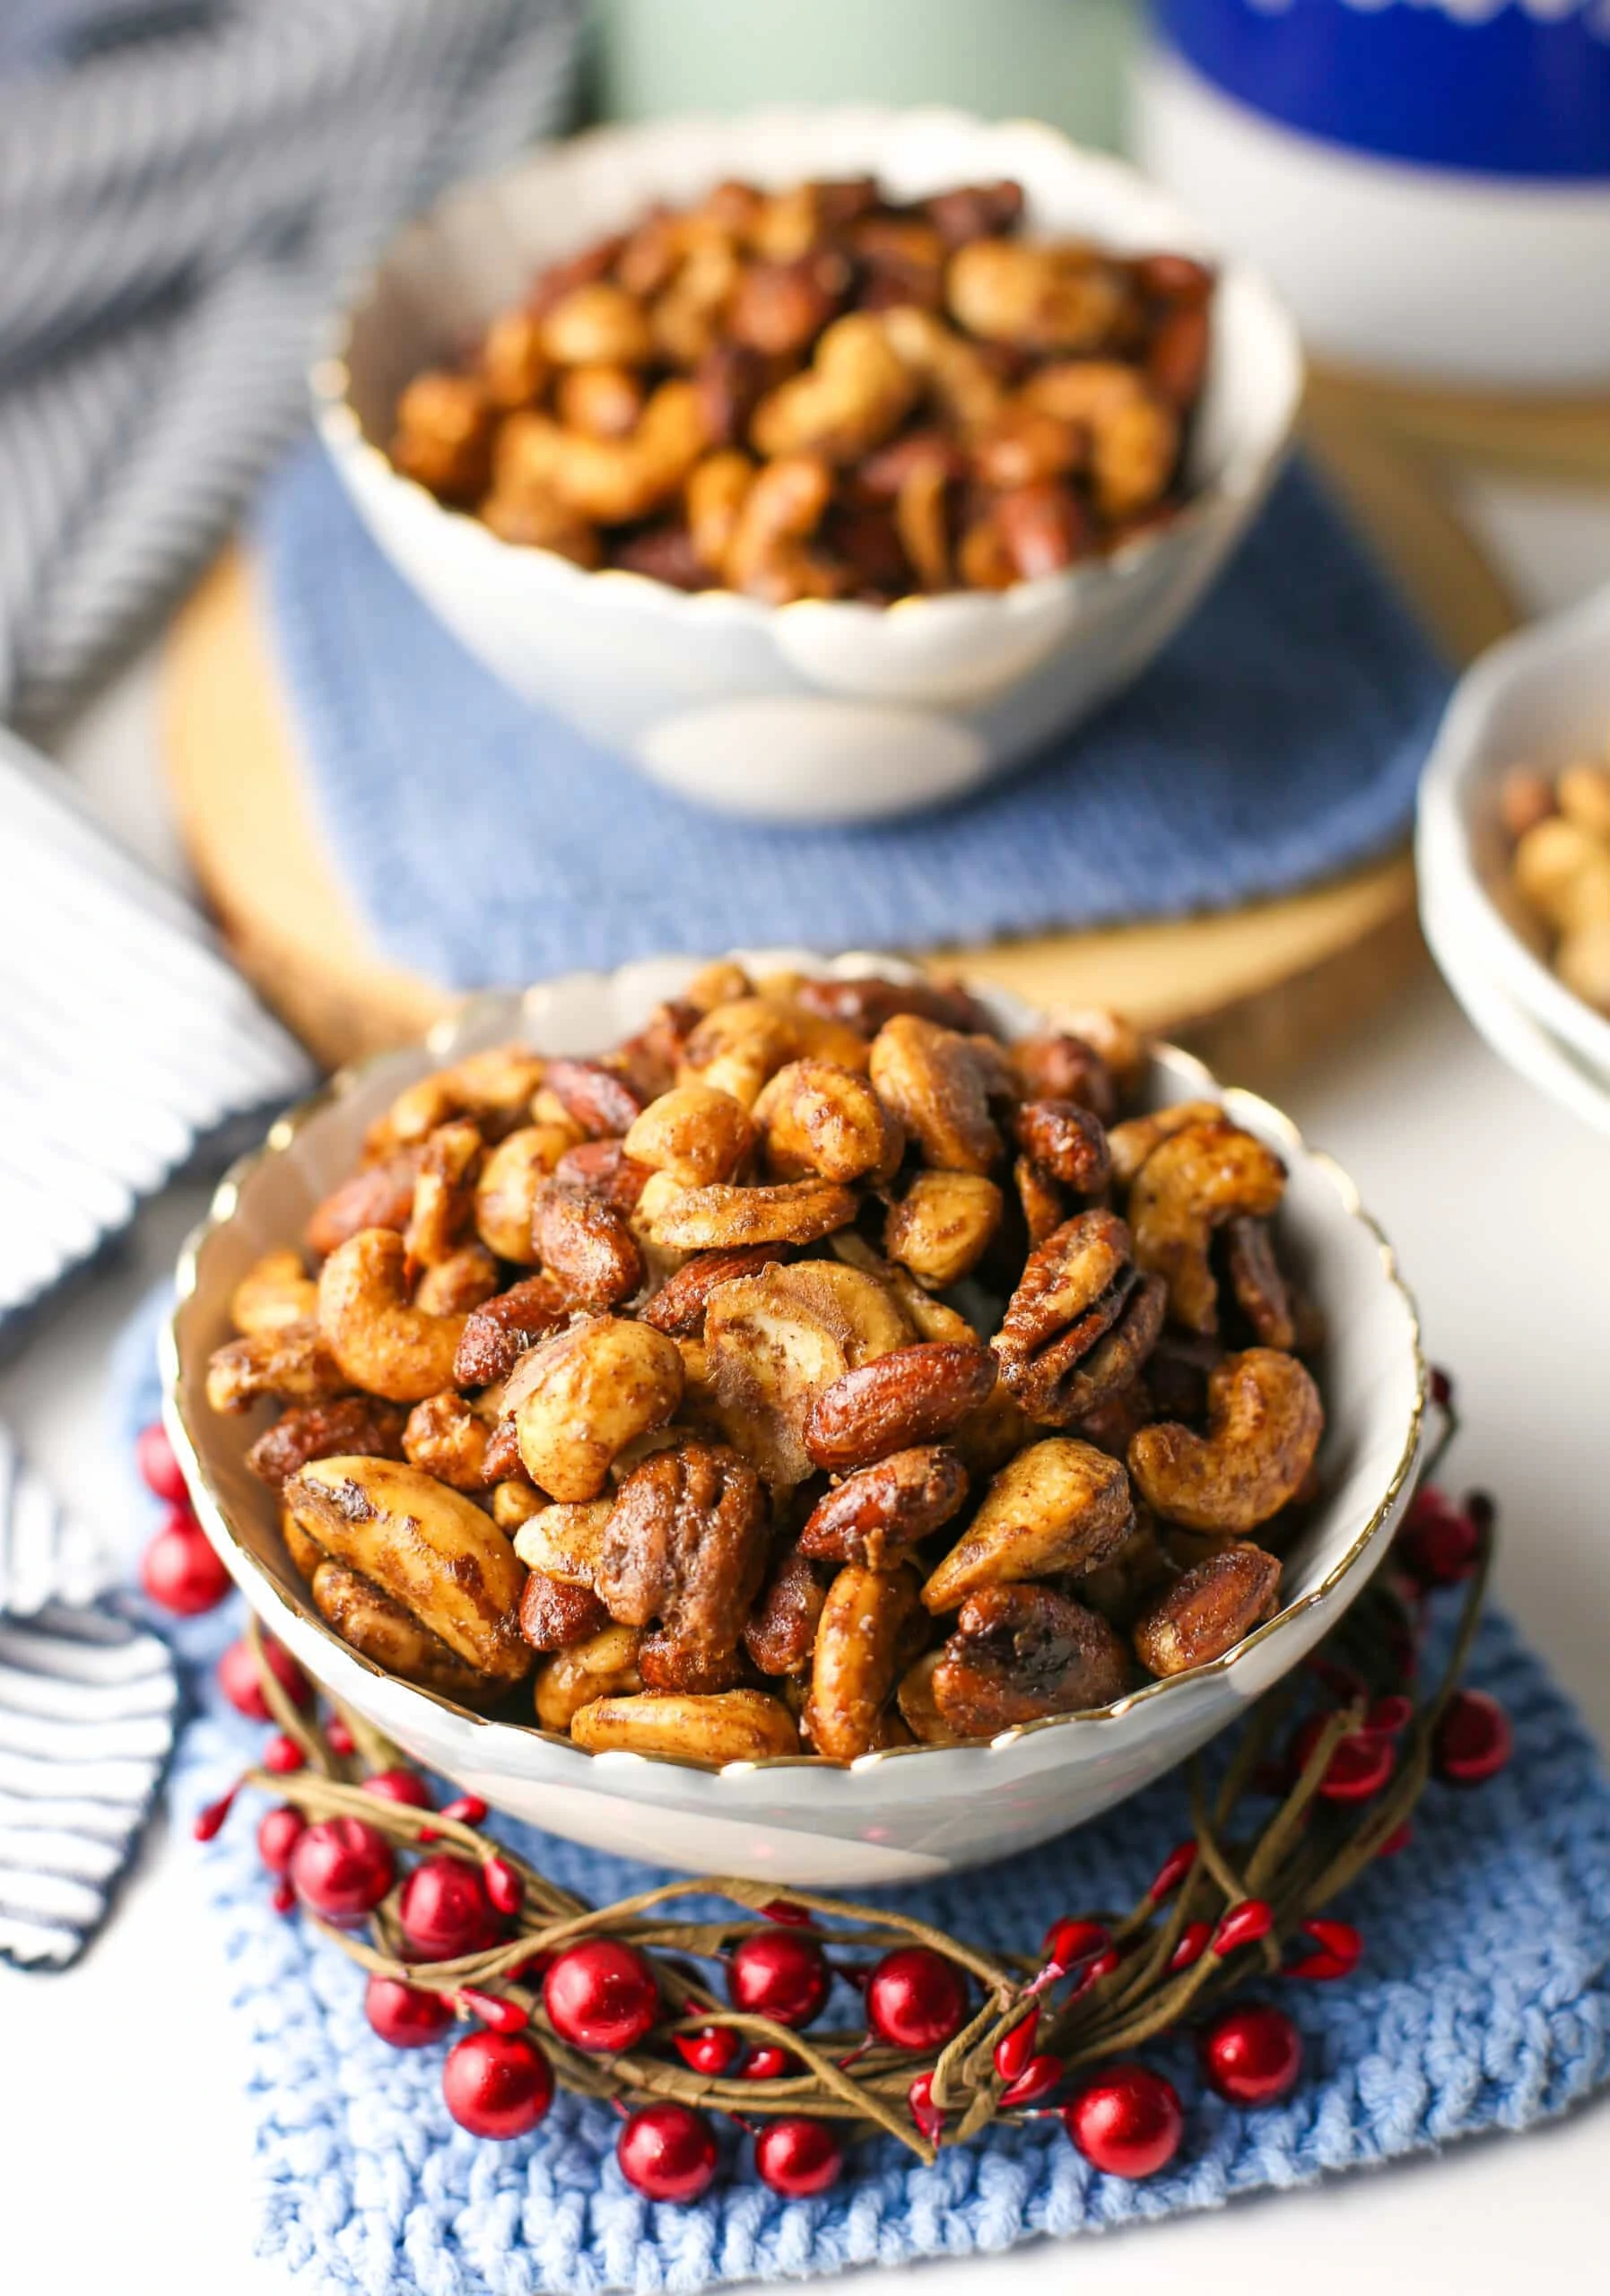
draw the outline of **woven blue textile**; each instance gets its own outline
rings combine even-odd
[[[431,978],[465,988],[662,952],[796,940],[814,946],[929,946],[1226,907],[1293,889],[1384,850],[1407,830],[1417,773],[1447,694],[1445,668],[1309,474],[1292,470],[1219,587],[1141,683],[1048,758],[980,796],[916,820],[851,830],[780,830],[736,822],[689,806],[507,691],[439,626],[371,541],[316,448],[288,465],[266,496],[258,530],[276,648],[338,870],[387,955]]]
[[[1433,1786],[1415,1815],[1411,1846],[1354,1885],[1341,1908],[1368,1940],[1362,1970],[1345,1984],[1277,1987],[1305,2034],[1305,2078],[1281,2106],[1242,2113],[1207,2092],[1178,2042],[1147,2052],[1181,2087],[1188,2124],[1177,2165],[1143,2185],[1097,2175],[1051,2120],[994,2135],[922,2168],[886,2140],[860,2147],[841,2186],[819,2202],[787,2204],[758,2184],[737,2150],[708,2199],[692,2208],[653,2207],[630,2190],[613,2157],[618,2122],[606,2108],[561,2095],[532,2136],[504,2146],[474,2141],[453,2126],[439,2098],[439,2048],[399,2055],[373,2037],[361,2013],[362,1979],[345,1958],[271,1910],[252,1843],[255,1813],[239,1812],[200,1861],[250,2038],[263,2208],[258,2246],[300,2270],[320,2296],[533,2296],[533,2292],[692,2292],[721,2281],[798,2277],[930,2255],[997,2250],[1040,2233],[1064,2235],[1185,2210],[1560,2113],[1610,2078],[1610,1787],[1582,1725],[1505,1621],[1487,1616],[1469,1676],[1504,1701],[1515,1728],[1514,1761],[1475,1795]],[[1068,1839],[991,1871],[892,1895],[904,1909],[996,1948],[1024,1948],[1057,1913],[1131,1902],[1188,1825],[1183,1784],[1176,1778]],[[182,1750],[175,1795],[185,1820],[242,1768],[261,1736],[223,1708],[205,1670],[240,1625],[236,1604],[176,1631],[203,1709]],[[568,1889],[604,1902],[660,1878],[591,1850],[506,1823],[503,1833]],[[126,1338],[114,1436],[131,1458],[133,1433],[157,1408],[150,1309]],[[144,1536],[157,1510],[134,1483],[133,1518]]]

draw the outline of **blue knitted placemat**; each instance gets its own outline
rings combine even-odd
[[[631,2191],[613,2158],[619,2122],[606,2107],[561,2094],[537,2132],[509,2145],[477,2142],[456,2128],[440,2100],[440,2048],[401,2055],[376,2039],[363,2018],[360,1972],[304,1926],[272,1912],[246,1809],[198,1858],[248,2030],[263,2204],[259,2252],[283,2257],[324,2296],[535,2296],[535,2292],[693,2292],[717,2282],[808,2276],[862,2264],[1000,2249],[1037,2234],[1065,2235],[1191,2209],[1561,2113],[1610,2079],[1610,1786],[1582,1724],[1504,1618],[1486,1616],[1468,1676],[1504,1702],[1515,1729],[1515,1755],[1504,1773],[1473,1795],[1433,1785],[1422,1800],[1408,1848],[1355,1883],[1341,1908],[1366,1936],[1364,1962],[1350,1981],[1277,1987],[1304,2032],[1305,2076],[1285,2102],[1254,2113],[1227,2106],[1205,2088],[1179,2041],[1147,2050],[1185,2095],[1188,2130],[1176,2164],[1147,2183],[1127,2183],[1092,2170],[1053,2120],[995,2133],[924,2168],[886,2139],[858,2147],[842,2185],[819,2202],[787,2203],[760,2186],[734,2151],[725,2180],[695,2207],[654,2206]],[[1176,1775],[1075,1834],[999,1867],[892,1895],[903,1909],[990,1947],[1023,1950],[1057,1914],[1135,1900],[1167,1851],[1190,1830],[1184,1782]],[[261,1736],[222,1704],[209,1669],[242,1620],[233,1600],[219,1613],[177,1629],[202,1709],[178,1759],[175,1799],[186,1822],[252,1758]],[[663,1878],[594,1851],[506,1822],[503,1834],[565,1888],[604,1902]],[[158,1302],[130,1326],[116,1385],[114,1437],[130,1461],[134,1522],[144,1536],[157,1509],[133,1482],[132,1436],[158,1407],[152,1347]]]
[[[1446,668],[1310,473],[1293,467],[1215,590],[1140,683],[1041,761],[974,798],[917,819],[850,830],[768,829],[692,808],[508,691],[438,623],[371,541],[316,448],[287,465],[267,495],[257,528],[275,648],[337,869],[380,948],[394,961],[451,987],[472,987],[665,952],[797,941],[818,946],[931,946],[1229,907],[1301,886],[1383,851],[1407,831],[1417,774],[1449,690]]]

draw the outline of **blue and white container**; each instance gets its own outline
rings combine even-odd
[[[1378,373],[1494,387],[1576,391],[1610,384],[1610,0],[1154,0],[1154,38],[1137,67],[1136,137],[1143,164],[1275,278],[1319,355]]]

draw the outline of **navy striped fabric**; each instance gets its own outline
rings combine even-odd
[[[263,472],[302,422],[302,371],[323,316],[403,216],[450,178],[494,166],[565,117],[577,48],[581,0],[27,0],[0,12],[0,719],[47,726],[151,625],[215,547]]]

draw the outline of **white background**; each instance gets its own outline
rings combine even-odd
[[[1421,1304],[1430,1352],[1456,1370],[1467,1421],[1455,1474],[1499,1493],[1505,1524],[1498,1589],[1610,1746],[1610,1394],[1606,1388],[1610,1223],[1607,1148],[1500,1068],[1430,977],[1366,1021],[1351,1047],[1292,1080],[1281,1097],[1311,1139],[1340,1158],[1395,1241]],[[215,1927],[206,1918],[187,1840],[154,1841],[109,1930],[81,1967],[62,1978],[23,1978],[0,1967],[0,2292],[21,2296],[287,2296],[288,2275],[249,2253],[255,2212],[244,2061]],[[905,2269],[909,2296],[1031,2296],[1076,2282],[1082,2296],[1191,2288],[1193,2296],[1294,2287],[1304,2296],[1602,2285],[1610,2189],[1610,2096],[1556,2126],[1192,2218],[1082,2241]],[[180,1188],[148,1212],[126,1261],[57,1307],[0,1378],[0,1412],[82,1511],[116,1529],[119,1469],[107,1457],[106,1356],[124,1315],[172,1257],[201,1196]],[[176,865],[156,787],[153,674],[147,663],[121,683],[67,744],[67,755],[104,815],[152,857]],[[1482,514],[1538,605],[1560,602],[1610,573],[1610,519],[1572,504],[1510,493],[1482,498]]]

